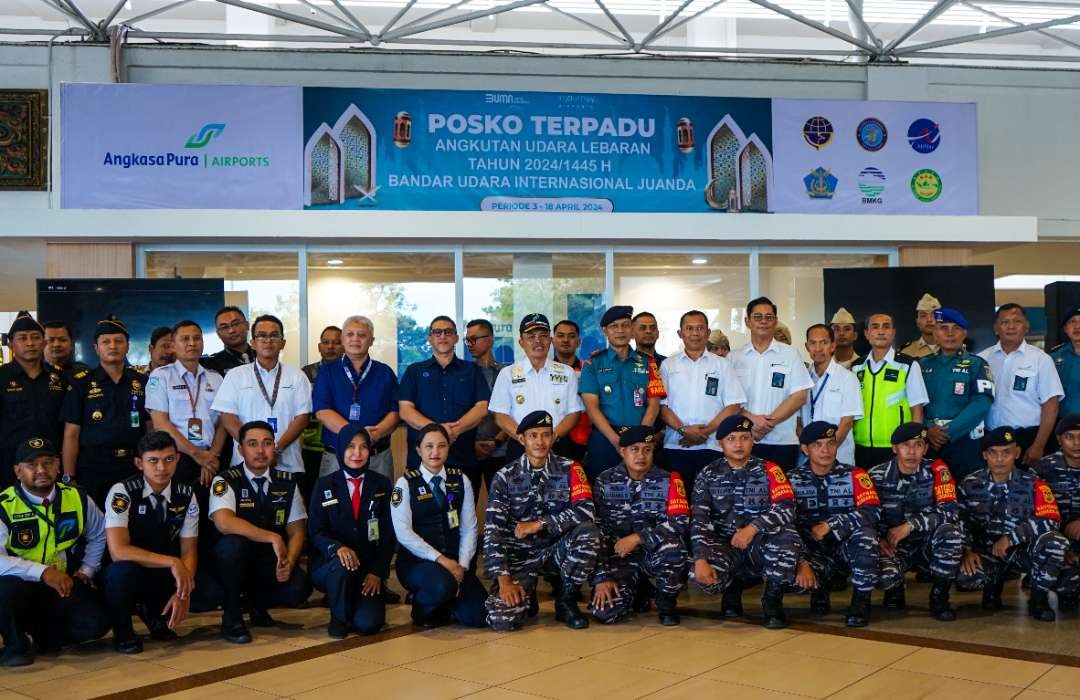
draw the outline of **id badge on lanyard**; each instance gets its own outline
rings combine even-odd
[[[136,429],[140,428],[141,424],[141,418],[140,413],[137,407],[138,397],[132,394],[132,407],[130,413],[130,424],[131,428]]]
[[[373,365],[373,361],[369,358],[362,374],[357,378],[354,376],[351,365],[351,360],[347,357],[342,357],[342,366],[345,373],[353,387],[352,402],[349,408],[349,413],[348,418],[349,422],[361,420],[361,404],[358,397],[359,389],[365,379],[369,373]]]

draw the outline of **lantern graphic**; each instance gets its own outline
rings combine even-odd
[[[393,135],[393,139],[396,146],[400,148],[404,148],[410,145],[411,141],[412,117],[407,111],[399,111],[395,117]]]
[[[679,150],[685,154],[691,153],[694,149],[695,144],[694,139],[694,131],[693,124],[690,119],[683,117],[678,120],[676,126],[677,145]]]

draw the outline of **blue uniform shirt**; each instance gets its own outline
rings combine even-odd
[[[613,427],[641,425],[646,410],[649,397],[653,395],[659,398],[666,396],[653,359],[635,350],[630,350],[626,358],[621,360],[611,347],[596,352],[583,364],[579,384],[579,393],[597,395],[601,411]],[[654,388],[650,391],[650,377],[654,378]]]
[[[950,357],[939,352],[919,360],[929,400],[924,412],[927,425],[942,425],[953,441],[967,437],[978,439],[994,398],[994,386],[988,363],[981,357],[962,349]]]
[[[475,363],[463,361],[455,356],[444,369],[433,357],[409,366],[402,377],[399,395],[400,400],[412,402],[418,411],[431,420],[439,423],[457,421],[477,403],[490,400],[490,390],[483,374]],[[476,465],[474,448],[476,428],[460,435],[451,447],[448,463],[456,467]],[[412,448],[419,431],[409,425],[408,432],[408,466],[414,468],[419,465],[419,457]]]
[[[399,395],[397,377],[388,365],[369,358],[358,375],[347,356],[343,356],[340,360],[323,364],[317,375],[313,391],[312,411],[332,409],[351,423],[364,427],[378,424],[389,412],[398,410]],[[328,447],[335,444],[337,436],[323,427],[323,445]],[[359,416],[355,420],[350,417],[352,404],[359,404]],[[381,449],[389,444],[389,436],[375,446]]]
[[[1050,351],[1050,355],[1058,372],[1065,395],[1060,404],[1059,414],[1063,416],[1070,413],[1080,412],[1080,356],[1074,351],[1071,343],[1067,342]]]

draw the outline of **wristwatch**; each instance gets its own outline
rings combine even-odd
[[[684,436],[685,434],[685,427],[683,426],[679,426],[681,427],[675,428],[675,430],[680,436]]]
[[[69,485],[73,478],[70,474],[64,473],[60,478],[60,482],[65,485]]]

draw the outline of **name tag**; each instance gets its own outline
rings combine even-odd
[[[1028,381],[1028,377],[1015,376],[1012,389],[1019,392],[1026,391]]]
[[[322,502],[321,504],[323,507],[327,507],[338,503],[338,499],[334,498],[334,499],[327,500]]]
[[[379,522],[377,518],[372,518],[367,521],[367,537],[368,541],[377,541],[380,539]]]
[[[785,384],[786,374],[779,372],[772,372],[771,387],[774,388],[783,388]]]
[[[898,381],[899,377],[899,370],[895,369],[886,369],[883,377],[884,381],[890,382],[894,382]]]
[[[719,377],[708,376],[710,377],[706,377],[705,392],[706,395],[715,397],[718,393]]]
[[[447,516],[448,520],[448,524],[451,529],[458,528],[460,525],[460,520],[458,512],[456,509],[448,510]]]

